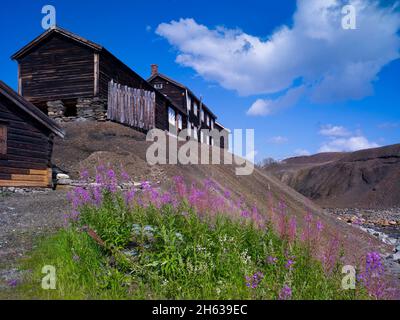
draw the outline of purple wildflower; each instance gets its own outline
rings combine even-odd
[[[292,290],[288,285],[284,285],[284,286],[281,290],[279,294],[279,300],[290,300],[292,297]]]
[[[277,263],[278,259],[276,257],[270,256],[267,258],[267,263],[273,265],[275,265]]]
[[[264,274],[260,272],[257,272],[251,276],[246,276],[245,278],[246,282],[246,286],[249,288],[256,289],[264,278]]]
[[[9,287],[16,287],[18,284],[18,280],[16,279],[12,279],[8,281],[7,284]]]

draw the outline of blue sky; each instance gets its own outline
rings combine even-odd
[[[150,2],[136,1],[30,1],[2,1],[0,16],[0,79],[16,88],[17,66],[9,57],[29,41],[41,33],[42,6],[49,4],[54,5],[57,11],[57,25],[103,45],[142,76],[148,78],[151,63],[158,63],[161,72],[185,84],[199,95],[203,95],[206,103],[219,117],[219,121],[229,128],[255,128],[256,161],[268,156],[280,159],[299,154],[310,154],[322,151],[350,151],[362,148],[400,143],[400,99],[399,88],[400,62],[398,58],[400,48],[399,33],[400,20],[398,9],[392,9],[394,1],[382,1],[376,6],[365,0],[356,6],[357,30],[344,30],[341,26],[341,8],[349,1],[333,0],[265,1],[154,1]]]

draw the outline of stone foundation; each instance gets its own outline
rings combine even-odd
[[[107,99],[95,98],[85,98],[83,99],[78,99],[77,108],[77,117],[89,120],[96,121],[104,121],[107,119],[106,114]]]
[[[63,101],[59,100],[47,102],[48,116],[58,122],[85,121],[107,121],[107,99],[95,97],[96,98],[85,98],[77,99],[76,104],[72,107],[76,108],[75,115],[68,115],[67,108]],[[68,108],[71,108],[71,103],[69,103]]]
[[[65,107],[62,101],[60,100],[56,100],[58,101],[53,101],[47,102],[48,114],[49,117],[55,120],[62,120],[62,119],[64,116],[65,111]]]

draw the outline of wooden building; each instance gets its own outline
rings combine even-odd
[[[53,27],[29,43],[11,57],[18,62],[18,89],[19,93],[51,117],[63,121],[69,121],[78,118],[86,118],[94,120],[106,120],[108,85],[111,80],[123,86],[154,92],[156,96],[155,125],[158,129],[169,130],[168,115],[168,108],[172,109],[186,121],[186,113],[180,106],[175,104],[102,46],[58,27]]]
[[[190,135],[201,142],[211,145],[219,144],[220,147],[227,148],[228,144],[228,139],[220,138],[218,142],[214,141],[211,136],[205,136],[202,131],[203,129],[211,131],[217,129],[225,136],[229,135],[228,131],[220,125],[216,126],[217,117],[205,103],[199,98],[187,87],[163,74],[159,73],[158,66],[154,64],[151,67],[151,76],[147,81],[153,85],[155,89],[156,89],[162,93],[176,105],[180,107],[181,111],[186,112],[187,121],[185,126],[188,130]],[[169,110],[170,118],[173,118],[173,110]],[[223,128],[225,131],[221,132]]]
[[[22,97],[4,83],[0,81],[0,186],[7,187],[48,187],[52,186],[52,171],[51,160],[54,136],[64,137],[64,133],[61,128],[57,124],[28,101]]]

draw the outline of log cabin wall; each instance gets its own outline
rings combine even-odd
[[[6,133],[6,142],[2,145],[6,148],[0,154],[0,186],[11,187],[50,187],[52,184],[51,169],[51,158],[53,146],[53,133],[47,128],[33,121],[31,117],[16,107],[13,103],[1,96],[0,97],[0,126]]]
[[[41,106],[49,101],[68,99],[88,98],[94,96],[94,51],[87,47],[56,33],[54,33],[31,51],[27,53],[22,57],[18,59],[21,89],[21,93],[27,100],[32,102]]]

